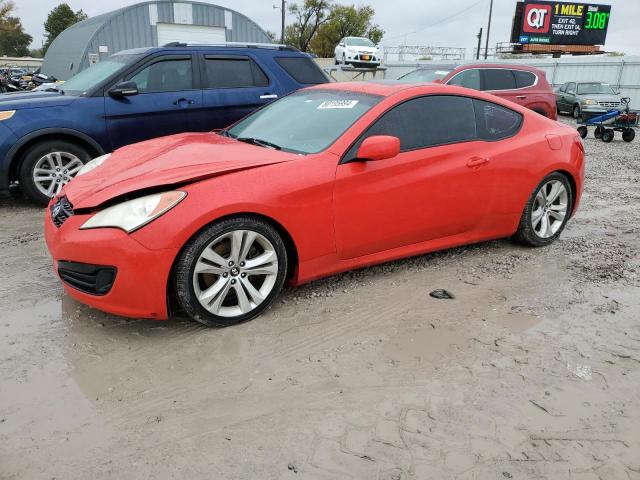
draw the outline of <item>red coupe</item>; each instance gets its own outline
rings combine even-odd
[[[264,107],[220,133],[185,133],[128,146],[92,161],[50,203],[45,220],[46,242],[68,293],[81,302],[118,315],[164,319],[178,309],[209,326],[225,326],[254,318],[272,303],[286,282],[295,285],[350,269],[470,243],[514,235],[527,245],[540,246],[554,242],[578,206],[583,186],[585,150],[576,131],[515,104],[478,91],[434,84],[358,83],[329,84],[301,90]]]

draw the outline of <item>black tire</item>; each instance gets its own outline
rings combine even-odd
[[[253,216],[240,216],[220,221],[205,228],[188,241],[177,260],[174,277],[175,293],[179,304],[182,308],[192,319],[210,327],[225,327],[248,321],[256,317],[269,307],[281,291],[286,279],[288,268],[288,257],[285,245],[278,231],[268,222]],[[219,316],[210,312],[203,307],[196,297],[193,284],[194,270],[198,259],[208,244],[220,236],[235,230],[251,230],[264,236],[274,247],[278,260],[278,270],[273,288],[266,298],[252,310],[244,314],[232,317]]]
[[[594,131],[594,137],[597,139],[601,139],[603,131],[604,131],[604,127],[600,126],[597,126]]]
[[[45,140],[30,147],[23,155],[19,170],[19,181],[22,192],[30,199],[39,205],[46,206],[51,199],[38,190],[34,180],[34,169],[38,161],[44,156],[49,153],[56,152],[63,152],[68,153],[76,157],[84,164],[91,160],[92,156],[85,148],[75,143],[64,140]]]
[[[580,106],[576,104],[577,105],[574,105],[572,112],[574,120],[575,119],[579,119],[581,115],[581,113]]]
[[[614,130],[610,129],[604,129],[602,133],[602,137],[601,138],[603,142],[608,143],[612,142],[614,138],[615,134],[614,135]]]
[[[524,209],[515,237],[517,241],[526,245],[534,247],[542,247],[550,244],[558,238],[564,229],[568,220],[571,216],[574,194],[570,182],[566,176],[558,172],[553,172],[545,177],[536,187],[532,193]],[[542,186],[552,180],[561,181],[568,193],[568,203],[567,212],[562,224],[555,234],[547,238],[543,238],[536,234],[532,220],[532,213],[534,206],[536,196]]]
[[[579,126],[577,130],[580,135],[581,138],[583,139],[587,137],[588,131],[587,127],[585,126]]]
[[[634,140],[635,136],[635,130],[632,128],[627,128],[622,132],[622,137],[625,142],[631,142]]]

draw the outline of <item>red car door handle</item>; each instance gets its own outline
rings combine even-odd
[[[515,97],[517,98],[515,99],[525,99],[528,97],[525,95],[520,95]]]
[[[475,156],[469,159],[467,163],[467,166],[471,168],[476,167],[478,167],[488,163],[489,159],[485,157],[481,157]]]

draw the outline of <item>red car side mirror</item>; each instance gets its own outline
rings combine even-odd
[[[357,152],[357,159],[362,160],[375,161],[388,159],[396,157],[400,152],[400,140],[396,137],[392,136],[381,135],[377,136],[372,136],[365,139],[360,146]]]
[[[433,80],[432,83],[441,84],[443,83],[442,79],[439,79],[437,78]]]

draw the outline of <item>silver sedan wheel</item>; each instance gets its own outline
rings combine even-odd
[[[83,166],[83,162],[76,156],[68,152],[58,152],[60,151],[46,154],[37,161],[33,170],[33,180],[35,185],[39,192],[48,197],[52,197],[60,192],[63,186],[71,180]]]
[[[535,197],[531,218],[533,229],[537,236],[541,238],[549,238],[556,234],[562,226],[568,213],[568,201],[569,197],[568,192],[564,184],[557,180],[551,180],[543,185],[537,193]]]
[[[248,230],[236,230],[220,236],[208,244],[200,255],[196,263],[193,275],[193,286],[196,297],[201,305],[212,314],[225,317],[234,317],[248,313],[262,303],[272,291],[277,279],[278,269],[278,259],[275,248],[267,238],[256,232]]]

